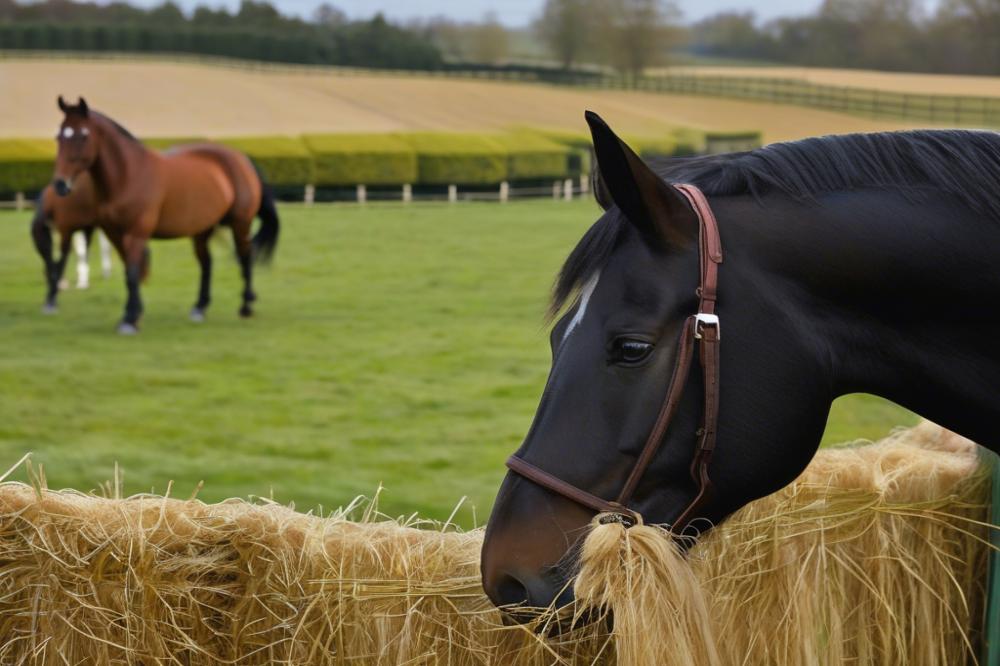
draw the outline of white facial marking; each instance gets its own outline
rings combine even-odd
[[[74,131],[72,127],[67,126],[63,128],[62,133],[63,137],[68,139],[73,137]]]
[[[591,297],[597,286],[600,276],[600,271],[596,271],[584,285],[581,291],[580,301],[576,312],[569,324],[564,335],[563,341],[565,341],[577,326],[579,326],[584,317]]]
[[[91,133],[90,132],[89,128],[85,127],[81,129],[81,135],[85,137],[89,135]]]

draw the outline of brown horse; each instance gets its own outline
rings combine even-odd
[[[80,231],[85,234],[87,247],[94,230],[97,213],[96,195],[89,175],[84,173],[77,180],[71,194],[60,198],[52,185],[47,186],[39,196],[31,226],[31,232],[37,250],[45,264],[47,291],[43,312],[50,314],[56,312],[56,300],[69,255],[72,238],[75,232]],[[53,256],[53,245],[50,228],[60,234],[59,258]]]
[[[240,315],[246,318],[252,314],[251,303],[257,298],[252,288],[252,267],[254,259],[269,259],[278,241],[279,224],[274,202],[249,158],[233,149],[211,144],[180,146],[162,154],[149,149],[109,117],[90,109],[82,98],[77,105],[67,105],[60,96],[59,107],[65,115],[59,131],[53,186],[59,196],[70,196],[85,171],[92,181],[96,204],[96,222],[117,249],[125,264],[128,298],[118,333],[136,334],[143,307],[138,288],[145,266],[148,240],[192,237],[202,273],[198,298],[191,313],[192,320],[202,321],[210,299],[211,257],[207,243],[218,224],[231,227],[244,282]],[[261,218],[260,230],[251,239],[251,224],[255,215]]]

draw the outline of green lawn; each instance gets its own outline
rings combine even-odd
[[[40,315],[43,290],[40,263],[29,242],[27,213],[0,212],[0,467],[6,468],[29,450],[44,467],[50,486],[90,490],[111,477],[116,460],[122,468],[127,492],[163,491],[172,479],[175,496],[186,496],[203,480],[202,499],[263,494],[304,509],[337,506],[384,483],[383,509],[446,518],[460,497],[470,497],[460,521],[484,520],[504,470],[503,463],[528,427],[548,369],[547,333],[541,322],[547,291],[561,260],[596,215],[592,203],[547,202],[394,206],[283,207],[284,230],[274,267],[258,273],[259,315],[249,322],[237,319],[239,281],[227,246],[216,242],[215,298],[206,323],[195,326],[186,317],[196,291],[196,264],[188,241],[155,242],[142,335],[130,339],[113,335],[124,297],[120,264],[111,282],[95,275],[91,290],[63,292],[58,316]],[[898,408],[865,396],[839,402],[830,425],[830,439],[872,438],[914,418]]]

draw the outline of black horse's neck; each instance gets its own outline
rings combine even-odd
[[[829,368],[832,396],[864,391],[888,398],[994,450],[1000,450],[996,425],[1000,417],[1000,222],[948,196],[929,194],[916,199],[883,190],[871,190],[819,195],[814,202],[797,202],[777,196],[764,197],[763,208],[746,197],[720,199],[720,217],[731,222],[723,231],[740,237],[727,241],[728,248],[747,248],[731,252],[726,267],[731,272],[742,261],[736,254],[745,251],[763,259],[764,284],[779,285],[769,297],[785,299],[800,335],[814,337],[816,353],[829,356],[822,363]]]

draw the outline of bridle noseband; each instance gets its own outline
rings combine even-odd
[[[667,393],[653,428],[616,500],[608,501],[579,488],[513,455],[507,461],[508,468],[535,483],[595,511],[619,516],[627,524],[635,523],[639,514],[627,507],[639,483],[660,447],[676,411],[688,379],[694,356],[694,348],[698,345],[704,382],[704,407],[701,426],[696,433],[697,442],[690,471],[698,490],[697,495],[670,528],[677,535],[695,518],[695,513],[711,496],[713,487],[708,471],[716,441],[719,401],[720,322],[716,310],[719,266],[723,260],[721,240],[716,219],[704,194],[694,185],[676,184],[675,188],[685,196],[699,219],[700,286],[697,291],[699,299],[698,312],[687,318],[680,336],[675,364]]]

